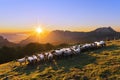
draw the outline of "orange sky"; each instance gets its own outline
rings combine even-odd
[[[47,32],[54,30],[64,30],[77,31],[82,31],[86,32],[91,31],[96,29],[96,27],[66,27],[58,29],[56,28],[58,27],[54,28],[45,27],[43,30],[44,31],[49,31]],[[4,29],[6,28],[0,28],[0,33],[12,33],[25,32],[34,32],[35,30],[35,28],[23,29],[25,28],[19,29],[15,28],[17,29],[14,28],[10,28]],[[120,28],[118,27],[111,27],[117,31],[120,31]],[[36,26],[36,28],[37,28],[37,27]]]
[[[9,36],[5,36],[10,40],[8,41],[16,42],[16,43],[22,40],[27,38],[29,36],[33,34],[37,34],[36,29],[38,27],[29,27],[31,28],[26,29],[28,28],[23,28],[19,29],[15,28],[5,28],[7,29],[3,28],[0,28],[0,33],[7,33],[8,35]],[[42,34],[42,35],[46,36],[50,31],[55,30],[64,30],[77,31],[82,32],[80,31],[87,32],[97,29],[96,28],[96,27],[90,27],[91,26],[85,27],[63,27],[65,28],[61,27],[60,29],[60,25],[57,29],[57,27],[51,27],[47,26],[49,27],[45,26],[43,26],[41,27],[43,31]],[[120,31],[120,28],[118,27],[112,27],[114,30],[119,31]],[[12,33],[12,36],[10,37],[9,33]],[[101,27],[97,27],[98,28],[99,28]]]

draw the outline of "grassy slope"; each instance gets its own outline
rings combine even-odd
[[[120,41],[111,41],[113,42],[108,42],[108,46],[105,48],[104,48],[97,50],[84,53],[82,53],[78,56],[74,56],[73,58],[63,59],[58,61],[54,61],[54,62],[50,64],[50,63],[34,66],[27,66],[25,65],[20,67],[18,63],[12,62],[11,62],[4,64],[0,65],[0,79],[7,79],[7,78],[11,80],[21,79],[26,80],[24,79],[28,80],[30,79],[37,80],[35,79],[44,80],[67,80],[71,79],[76,80],[84,80],[82,79],[88,80],[86,79],[95,80],[104,80],[107,78],[110,80],[120,80]]]

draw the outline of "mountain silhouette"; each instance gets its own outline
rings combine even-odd
[[[44,39],[40,39],[39,42],[42,43],[50,43],[54,44],[67,43],[82,43],[96,41],[110,39],[118,38],[120,37],[120,33],[115,31],[115,30],[110,27],[102,27],[100,28],[96,28],[98,29],[88,32],[77,32],[67,31],[59,30],[55,30],[49,33]],[[24,40],[19,43],[22,44],[27,44],[31,42],[38,42],[38,38],[37,40],[36,36],[33,35]]]
[[[8,40],[1,36],[0,37],[0,47],[7,46],[15,46],[16,44],[8,41]]]
[[[116,31],[110,27],[101,27],[103,28],[99,28],[93,31],[94,32],[101,33],[105,33],[109,34],[112,33],[116,33]]]

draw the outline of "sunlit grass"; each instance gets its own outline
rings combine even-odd
[[[0,79],[6,79],[6,77],[13,80],[18,79],[25,79],[42,80],[67,80],[71,79],[80,80],[86,79],[93,80],[102,80],[107,78],[110,80],[119,80],[120,78],[120,45],[118,41],[111,41],[113,42],[108,42],[107,47],[97,50],[93,51],[85,52],[87,53],[82,53],[78,56],[75,56],[71,58],[63,59],[56,61],[56,60],[51,63],[43,64],[35,66],[26,66],[28,65],[19,66],[19,64],[14,62],[11,62],[0,65]]]

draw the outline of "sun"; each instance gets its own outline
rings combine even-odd
[[[36,27],[36,32],[38,33],[42,33],[43,32],[42,28],[38,27],[37,29]]]

